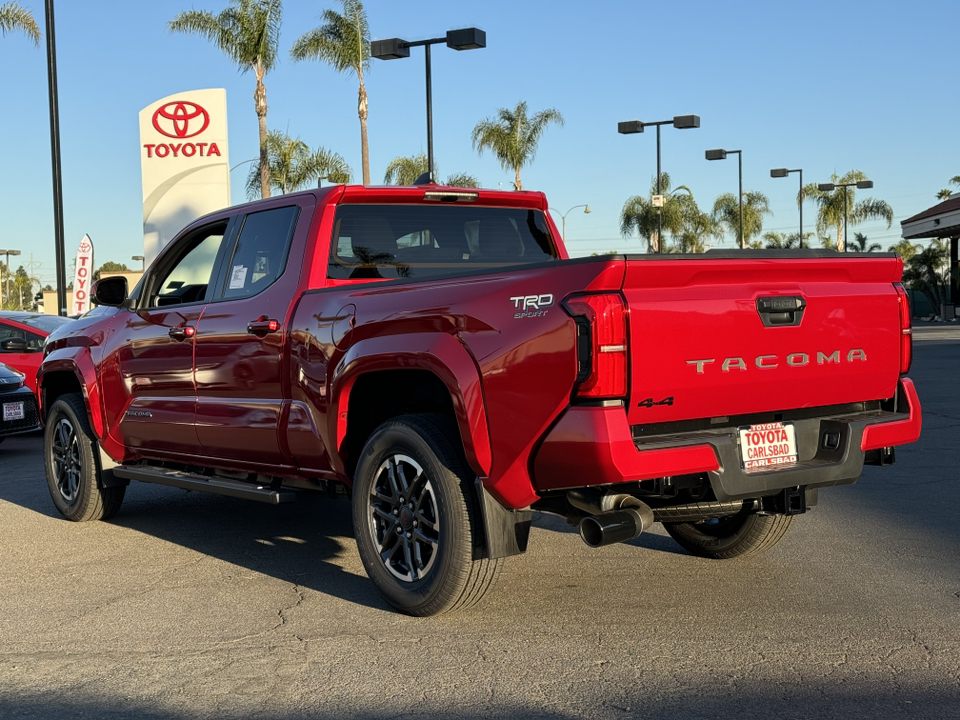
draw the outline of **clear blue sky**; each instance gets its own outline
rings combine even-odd
[[[876,186],[857,195],[881,198],[894,207],[895,224],[871,223],[854,228],[886,247],[899,239],[900,221],[935,204],[936,193],[960,172],[960,68],[955,57],[960,10],[955,0],[805,2],[801,3],[689,1],[682,3],[605,0],[579,4],[539,0],[489,0],[479,3],[426,0],[366,0],[365,5],[374,38],[400,37],[411,40],[442,36],[448,29],[475,26],[487,31],[487,49],[456,53],[441,45],[433,49],[434,147],[440,178],[459,171],[475,174],[484,186],[509,188],[512,176],[488,153],[478,157],[469,138],[476,122],[524,99],[532,112],[552,106],[563,114],[566,126],[547,129],[533,164],[521,173],[525,188],[545,191],[557,210],[588,202],[593,213],[571,212],[567,218],[568,245],[575,256],[609,250],[641,250],[641,241],[619,237],[619,213],[628,196],[647,193],[656,169],[655,132],[622,136],[615,129],[621,120],[658,121],[680,114],[699,114],[699,130],[662,129],[662,164],[675,183],[690,186],[702,209],[709,211],[717,195],[737,190],[737,160],[706,162],[703,151],[718,147],[743,150],[744,188],[767,194],[774,214],[766,219],[765,230],[792,232],[798,227],[797,177],[770,179],[772,167],[803,168],[805,182],[822,182],[856,168],[866,173]],[[230,161],[235,164],[258,154],[253,75],[240,73],[208,40],[167,31],[167,23],[182,9],[223,10],[227,0],[60,0],[56,3],[65,231],[68,263],[85,232],[95,240],[97,265],[142,254],[142,214],[137,112],[158,98],[185,90],[225,86],[229,109]],[[1,246],[19,249],[45,284],[55,281],[54,239],[45,51],[18,33],[0,38],[6,102],[2,118],[4,172],[0,173]],[[285,0],[281,62],[267,78],[269,126],[344,155],[359,182],[361,170],[355,78],[315,62],[292,63],[287,54],[296,37],[319,24],[323,8],[342,9],[336,0]],[[374,63],[369,75],[371,174],[379,182],[390,159],[426,150],[423,50],[414,48],[409,59]],[[234,202],[244,201],[245,165],[232,173]],[[44,27],[43,0],[19,0]],[[813,230],[816,208],[809,202],[804,209],[805,230]]]

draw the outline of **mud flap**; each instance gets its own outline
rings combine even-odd
[[[483,486],[479,477],[475,482],[475,490],[481,512],[484,531],[484,542],[476,544],[474,548],[474,559],[495,559],[524,553],[527,547],[532,520],[532,510],[508,510],[498,503]]]

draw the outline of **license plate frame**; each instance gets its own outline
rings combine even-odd
[[[3,403],[3,421],[7,422],[25,419],[25,404],[22,400],[18,402],[13,402]]]
[[[739,427],[738,431],[741,465],[745,473],[777,471],[796,466],[798,462],[796,435],[794,423],[778,421],[769,423],[763,423]]]

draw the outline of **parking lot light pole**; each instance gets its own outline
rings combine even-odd
[[[725,159],[728,154],[738,154],[738,167],[739,189],[738,199],[739,213],[739,239],[740,249],[745,249],[743,229],[743,200],[742,177],[742,154],[741,150],[733,150],[715,149],[705,151],[705,156],[708,161]]]
[[[66,286],[66,267],[63,210],[61,156],[60,138],[58,86],[56,52],[54,0],[45,0],[45,16],[47,56],[48,93],[50,126],[53,198],[54,233],[57,286],[57,315],[67,315]]]
[[[848,201],[846,188],[851,187],[856,187],[859,189],[868,189],[873,187],[873,182],[869,180],[863,180],[858,182],[846,183],[822,183],[818,184],[818,190],[827,192],[832,191],[837,188],[844,188],[843,194],[844,200],[844,214],[843,247],[842,252],[847,252],[847,233],[848,211]]]
[[[371,41],[371,56],[383,60],[399,59],[409,57],[409,48],[423,46],[425,50],[426,101],[427,131],[427,170],[428,180],[432,182],[434,173],[433,150],[432,115],[431,45],[445,43],[451,48],[460,51],[486,47],[485,32],[475,27],[448,31],[444,37],[415,41],[406,41],[399,38]]]
[[[131,257],[132,260],[141,262],[141,271],[142,273],[145,269],[145,259],[143,255],[136,255]]]
[[[6,257],[5,264],[7,272],[6,277],[6,289],[5,291],[6,301],[9,302],[10,296],[10,277],[12,273],[10,267],[10,256],[16,256],[21,254],[21,250],[0,249],[0,255],[5,255]],[[2,303],[0,303],[0,307],[2,307]]]
[[[799,173],[800,188],[799,205],[799,220],[800,224],[799,245],[801,250],[803,247],[803,222],[802,207],[803,201],[802,194],[803,190],[802,169],[795,169],[778,168],[769,170],[771,178],[787,177],[789,173],[795,172]]]
[[[657,158],[657,166],[656,181],[658,202],[662,203],[661,188],[661,158],[660,125],[670,124],[679,129],[700,128],[700,117],[696,115],[676,116],[670,120],[652,122],[626,121],[618,123],[618,134],[629,134],[642,133],[645,126],[656,126],[657,142],[656,146]],[[657,252],[662,254],[662,205],[657,205],[657,212],[658,227],[657,234]]]
[[[584,208],[584,214],[590,214],[591,212],[589,205],[586,204],[576,205],[568,209],[565,213],[561,213],[557,210],[553,208],[549,209],[561,216],[562,224],[562,240],[566,243],[565,228],[565,220],[567,215],[573,210],[579,208]]]

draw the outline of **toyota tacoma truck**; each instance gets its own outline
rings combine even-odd
[[[820,488],[857,482],[864,465],[893,463],[895,446],[918,439],[922,412],[909,372],[912,348],[910,314],[897,256],[819,251],[713,251],[700,255],[609,255],[569,260],[542,193],[458,189],[431,184],[406,187],[338,186],[276,197],[219,211],[193,222],[166,246],[132,290],[123,278],[102,278],[93,291],[99,308],[50,336],[38,378],[45,423],[45,471],[54,505],[70,521],[105,519],[116,513],[132,479],[278,504],[305,491],[349,496],[359,556],[385,602],[408,614],[427,616],[475,604],[493,584],[506,557],[526,551],[533,511],[557,514],[578,527],[584,542],[595,547],[631,540],[658,521],[685,550],[706,558],[733,558],[769,548],[816,502]]]

